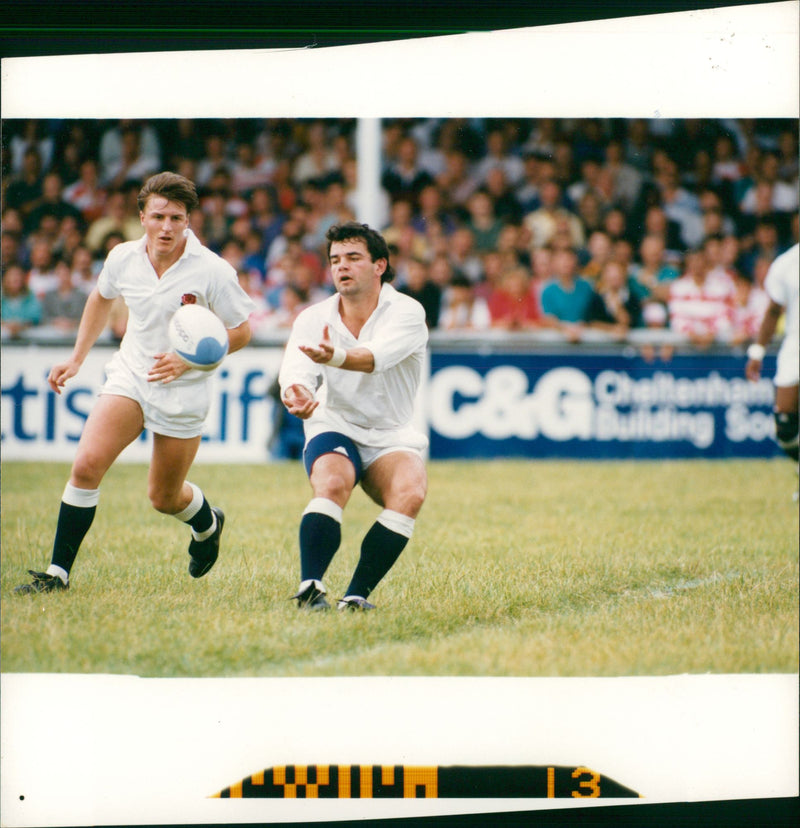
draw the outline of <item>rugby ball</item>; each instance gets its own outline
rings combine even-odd
[[[203,370],[212,370],[220,364],[227,353],[229,344],[227,331],[222,321],[210,310],[200,305],[187,304],[180,307],[171,318],[168,330],[169,344],[180,358],[191,367]]]

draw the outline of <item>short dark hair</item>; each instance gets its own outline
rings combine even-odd
[[[395,273],[390,263],[388,246],[383,236],[377,231],[364,224],[352,221],[331,226],[326,233],[327,245],[327,255],[329,259],[332,242],[341,242],[355,240],[361,240],[365,243],[371,259],[374,263],[377,259],[384,259],[387,267],[381,277],[381,283],[389,282],[394,279]]]
[[[139,210],[143,211],[149,197],[153,195],[159,195],[170,201],[176,202],[184,205],[188,213],[198,206],[199,201],[195,186],[193,182],[181,175],[168,171],[153,175],[147,180],[139,191],[137,199]]]

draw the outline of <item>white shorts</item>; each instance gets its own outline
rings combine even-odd
[[[118,351],[105,367],[107,379],[98,393],[124,396],[136,401],[142,409],[145,428],[152,432],[166,436],[186,439],[201,436],[210,404],[208,381],[204,379],[187,384],[148,382],[146,378],[134,373],[125,363]]]
[[[797,386],[800,381],[800,353],[798,349],[798,341],[792,338],[785,339],[780,347],[777,357],[775,375],[773,381],[776,386],[781,387],[788,387]]]
[[[358,449],[364,469],[381,456],[396,451],[405,451],[416,454],[424,459],[425,452],[428,446],[428,437],[410,425],[393,429],[367,429],[350,424],[338,417],[329,415],[324,417],[316,416],[304,422],[306,443],[319,434],[332,431],[344,434],[354,442]]]

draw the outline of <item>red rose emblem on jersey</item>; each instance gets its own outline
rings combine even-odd
[[[181,306],[185,305],[194,304],[197,302],[197,298],[195,295],[188,293],[181,295]]]

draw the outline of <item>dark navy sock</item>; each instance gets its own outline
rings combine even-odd
[[[366,598],[391,568],[407,544],[408,538],[389,529],[381,523],[375,522],[362,541],[360,558],[345,595],[352,595]]]
[[[311,511],[304,514],[300,524],[299,535],[301,570],[301,581],[310,579],[321,580],[341,542],[341,524],[333,518],[325,514]]]
[[[59,567],[69,573],[77,555],[80,546],[93,521],[96,511],[96,506],[84,507],[75,506],[61,501],[51,560],[51,564]]]

